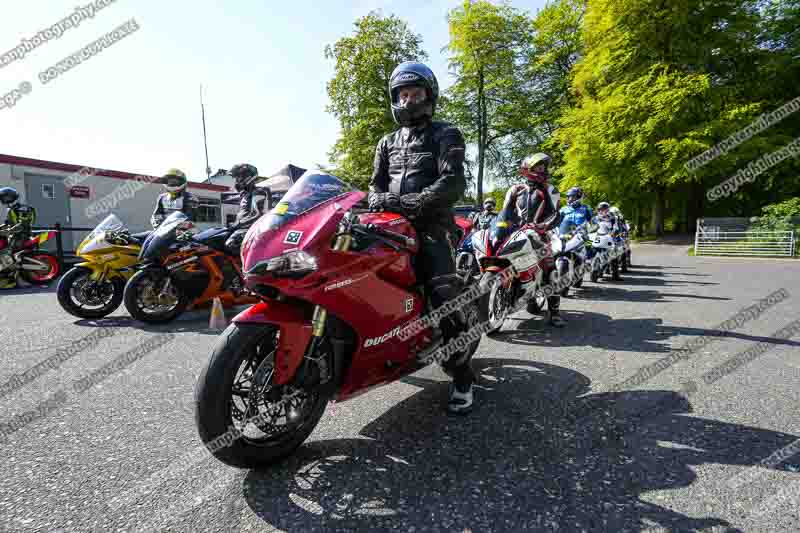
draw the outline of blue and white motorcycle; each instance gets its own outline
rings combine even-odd
[[[559,293],[563,296],[567,296],[571,287],[580,288],[584,277],[575,275],[587,260],[586,240],[588,239],[587,222],[573,227],[567,232],[562,235],[557,227],[552,233],[552,250],[555,260],[558,277],[565,286]],[[564,278],[572,278],[572,283],[566,282]]]
[[[610,273],[614,279],[619,277],[619,256],[622,246],[617,242],[617,238],[612,234],[613,224],[608,221],[601,220],[596,223],[589,225],[588,229],[591,246],[588,258],[591,264],[590,278],[592,282],[596,282],[605,274]]]

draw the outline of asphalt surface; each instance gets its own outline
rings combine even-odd
[[[201,450],[193,419],[193,387],[219,333],[207,329],[208,313],[164,327],[144,327],[125,316],[124,308],[102,321],[80,321],[60,309],[53,288],[0,291],[0,386],[61,350],[61,363],[13,391],[0,393],[0,429],[33,412],[24,425],[0,442],[0,531],[277,531],[300,532],[325,531],[616,531],[800,531],[797,502],[800,492],[800,444],[779,463],[758,462],[800,438],[800,335],[786,341],[771,336],[800,316],[800,262],[687,257],[685,245],[643,244],[633,248],[634,269],[619,282],[590,282],[561,302],[567,328],[551,330],[540,317],[520,312],[507,322],[500,336],[482,339],[474,365],[481,374],[474,413],[462,418],[446,415],[447,377],[434,367],[339,405],[330,405],[317,429],[293,457],[271,470],[249,471],[226,467]],[[617,389],[639,369],[702,337],[709,340],[698,350],[635,387]],[[790,295],[726,334],[717,327],[736,313],[781,288]],[[764,351],[708,385],[699,376],[760,342]],[[86,391],[72,385],[133,349],[110,373],[95,374]],[[156,338],[155,347],[138,348]]]

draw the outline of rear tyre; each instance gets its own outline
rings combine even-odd
[[[260,324],[239,324],[233,323],[219,337],[209,360],[199,376],[195,389],[195,421],[200,438],[217,460],[236,468],[253,468],[275,464],[293,453],[312,433],[325,411],[330,396],[319,388],[310,391],[287,385],[276,385],[272,383],[276,352],[278,328],[272,325]],[[251,420],[260,414],[264,418],[256,422]],[[285,424],[276,423],[283,419]]]
[[[19,271],[19,276],[28,283],[35,285],[43,286],[47,285],[57,278],[60,273],[60,268],[58,260],[56,256],[52,254],[44,252],[33,252],[22,256],[22,264]],[[24,268],[26,264],[30,266],[41,267],[40,263],[45,264],[45,270],[27,270]]]
[[[74,316],[85,319],[95,319],[104,317],[117,309],[122,302],[125,285],[125,281],[117,277],[106,279],[101,285],[89,279],[93,271],[84,267],[73,267],[63,275],[58,284],[57,291],[58,300],[63,309]],[[100,304],[100,307],[88,308],[83,307],[79,304],[94,304]]]

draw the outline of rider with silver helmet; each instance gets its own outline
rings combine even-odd
[[[184,212],[190,221],[195,221],[195,214],[199,203],[196,197],[187,191],[187,187],[188,181],[186,175],[179,169],[174,168],[167,171],[158,181],[165,185],[166,191],[159,196],[157,200],[155,209],[151,217],[151,225],[156,228],[170,215],[175,212]]]
[[[527,184],[518,184],[511,187],[506,194],[504,205],[510,205],[509,202],[515,201],[517,215],[523,223],[530,223],[537,225],[537,232],[542,240],[548,239],[547,232],[555,227],[559,217],[560,193],[556,187],[549,183],[550,176],[549,169],[552,159],[548,154],[538,153],[525,158],[521,163],[519,172],[526,180]],[[557,291],[546,299],[549,313],[549,323],[556,327],[564,327],[565,322],[560,315],[560,292]],[[535,304],[535,294],[533,291],[527,306],[528,313],[535,314],[538,310]],[[549,274],[545,284],[549,281]]]
[[[226,249],[232,255],[239,255],[242,241],[250,226],[262,216],[267,198],[266,193],[255,185],[259,178],[257,168],[253,165],[245,163],[233,166],[229,173],[233,177],[235,189],[239,192],[239,207],[234,224],[237,228],[230,236],[225,243]]]
[[[423,281],[433,307],[437,308],[459,294],[459,284],[450,235],[456,228],[453,207],[465,192],[466,184],[464,173],[465,141],[459,129],[450,123],[433,120],[439,94],[438,82],[432,71],[422,63],[410,61],[399,64],[391,74],[388,87],[393,118],[401,128],[384,136],[377,144],[368,198],[370,210],[399,212],[409,218],[417,231],[420,241],[420,250],[416,265],[419,279]],[[464,414],[472,408],[474,376],[466,353],[458,352],[442,365],[453,378],[448,411]],[[466,330],[466,319],[459,310],[441,320],[436,336],[451,339]]]
[[[605,222],[610,226],[610,231],[612,235],[617,235],[620,230],[619,221],[612,212],[610,204],[605,201],[598,203],[596,217],[592,220],[594,223]],[[616,268],[611,268],[612,276],[612,280],[617,281],[622,281]],[[617,259],[612,260],[612,266],[619,260]]]
[[[491,197],[487,197],[483,203],[483,211],[474,213],[470,217],[470,222],[472,222],[474,231],[480,231],[489,228],[493,219],[497,216],[497,212],[495,211],[496,205],[496,201]]]
[[[561,234],[565,234],[570,231],[570,226],[578,226],[586,222],[591,220],[593,215],[592,210],[589,206],[582,203],[584,195],[583,190],[579,187],[573,187],[566,193],[567,201],[567,205],[560,209],[560,215],[561,221],[559,229]]]

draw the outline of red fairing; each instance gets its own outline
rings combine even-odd
[[[457,225],[458,225],[462,232],[457,247],[461,248],[466,238],[473,229],[473,223],[467,218],[460,216],[455,216],[455,221]]]
[[[8,243],[7,239],[4,237],[0,237],[0,250],[5,249]]]
[[[411,259],[419,249],[418,237],[411,223],[403,216],[392,213],[364,213],[358,215],[358,224],[370,225],[415,239],[409,247],[396,249],[377,239],[355,236],[357,246],[345,252],[332,249],[340,223],[345,213],[366,195],[360,191],[347,191],[303,212],[290,197],[287,209],[279,208],[260,218],[246,234],[242,247],[243,270],[247,271],[259,264],[291,251],[301,251],[313,258],[317,267],[297,278],[275,276],[271,273],[247,276],[246,283],[249,288],[267,294],[262,285],[276,289],[285,299],[255,305],[232,320],[237,323],[274,324],[281,328],[279,352],[279,383],[291,378],[302,361],[311,338],[310,310],[316,304],[353,329],[357,343],[347,372],[335,397],[340,401],[354,397],[380,384],[390,382],[419,369],[415,356],[429,340],[430,330],[423,328],[407,338],[401,338],[400,332],[411,322],[419,318],[424,308],[424,300],[415,285],[417,281]],[[324,190],[326,176],[321,176],[318,182],[309,186],[311,190]],[[304,201],[302,185],[299,181],[293,197]],[[291,188],[282,200],[292,193]]]
[[[251,227],[246,234],[241,247],[241,255],[243,262],[243,271],[248,271],[258,262],[278,256],[287,251],[294,249],[308,250],[320,244],[322,238],[324,247],[330,245],[329,239],[346,211],[362,199],[366,194],[360,191],[343,194],[297,217],[290,222],[276,229],[270,229],[271,214],[261,217]],[[290,238],[290,232],[301,237],[296,242]]]
[[[263,302],[254,305],[234,317],[231,322],[242,324],[271,324],[280,327],[280,339],[276,355],[275,383],[284,384],[288,382],[299,366],[303,359],[305,349],[311,338],[311,325],[305,318],[301,310],[293,306],[278,302]]]

